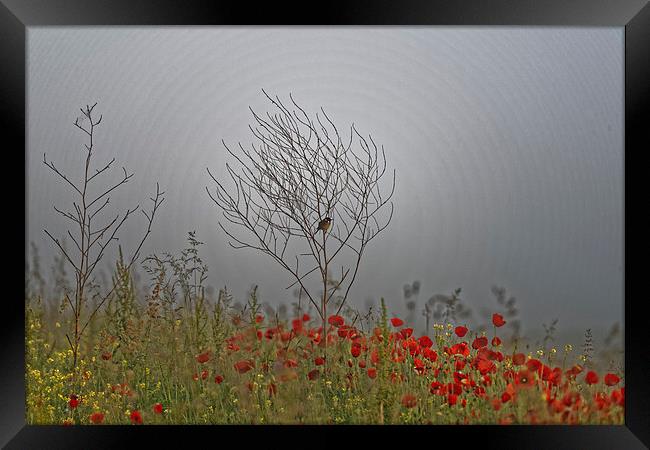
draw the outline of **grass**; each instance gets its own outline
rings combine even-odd
[[[330,316],[326,346],[320,319],[302,312],[287,321],[263,315],[254,290],[245,308],[234,308],[230,296],[223,289],[215,301],[208,301],[202,289],[187,276],[184,288],[160,276],[164,263],[159,260],[158,271],[152,271],[154,283],[143,302],[136,298],[129,272],[116,273],[121,287],[107,307],[96,316],[80,350],[81,357],[75,367],[65,336],[71,319],[65,312],[51,311],[38,298],[30,295],[27,302],[26,355],[27,423],[34,424],[298,424],[622,424],[624,419],[624,374],[591,371],[583,355],[575,354],[572,346],[525,354],[518,352],[517,341],[495,339],[503,328],[495,326],[489,332],[458,329],[450,323],[435,323],[427,336],[417,336],[397,318],[389,317],[382,299],[381,315],[364,323],[358,316]],[[186,273],[199,264],[195,261],[178,269]]]

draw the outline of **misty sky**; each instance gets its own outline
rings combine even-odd
[[[233,27],[155,28],[32,27],[28,28],[28,240],[39,246],[42,266],[49,266],[55,253],[42,228],[64,235],[65,219],[53,214],[52,204],[68,208],[69,189],[42,164],[43,153],[74,178],[80,178],[85,138],[72,124],[81,106],[96,102],[103,121],[96,133],[96,165],[116,157],[116,178],[123,164],[136,174],[128,185],[110,199],[114,208],[147,204],[158,180],[168,195],[143,253],[181,250],[189,230],[196,230],[213,286],[229,286],[240,300],[255,282],[264,301],[292,300],[286,273],[252,251],[231,249],[217,224],[219,213],[204,188],[212,185],[205,168],[223,176],[226,153],[220,142],[251,144],[249,106],[261,113],[272,110],[261,89],[287,100],[289,93],[311,113],[322,106],[342,130],[352,123],[385,147],[389,166],[396,168],[395,216],[389,228],[369,246],[350,300],[359,307],[369,298],[386,297],[390,311],[404,313],[402,285],[417,279],[423,284],[420,300],[461,287],[468,305],[492,309],[497,306],[489,288],[496,283],[518,298],[524,324],[535,325],[559,317],[559,327],[600,327],[623,319],[623,28],[409,27],[309,28]],[[145,220],[136,217],[119,237],[124,247],[135,244]]]

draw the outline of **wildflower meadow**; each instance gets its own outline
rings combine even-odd
[[[524,349],[505,332],[509,319],[494,311],[488,328],[478,332],[458,320],[431,324],[426,333],[418,334],[402,318],[389,315],[383,298],[375,314],[362,315],[350,308],[329,316],[324,329],[320,318],[296,303],[285,318],[260,302],[255,288],[244,306],[235,302],[225,288],[210,300],[200,282],[203,271],[195,239],[181,257],[149,258],[151,283],[140,299],[131,273],[118,263],[116,267],[117,290],[101,313],[94,316],[82,341],[76,366],[66,333],[74,327],[74,316],[44,302],[38,294],[27,298],[26,353],[27,421],[32,424],[88,425],[117,424],[504,424],[622,424],[624,419],[625,380],[621,371],[600,369],[570,344],[537,351]]]

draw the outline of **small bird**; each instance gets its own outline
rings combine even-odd
[[[325,218],[319,222],[318,226],[317,231],[321,230],[325,233],[327,232],[331,224],[332,220],[330,217]]]

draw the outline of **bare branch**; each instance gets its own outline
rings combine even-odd
[[[43,155],[43,163],[53,171],[73,188],[77,193],[81,194],[81,190],[64,174],[57,169],[53,162],[48,162],[46,159],[46,154]]]
[[[95,178],[97,176],[109,169],[111,165],[115,162],[115,158],[112,158],[110,162],[106,164],[103,168],[99,169],[96,170],[95,174],[88,178],[88,180],[89,182]],[[98,125],[101,122],[97,122]]]
[[[125,168],[123,167],[124,174],[122,179],[111,187],[109,188],[98,196],[87,205],[88,208],[92,207],[95,203],[113,191],[129,181],[133,176],[135,174],[128,174]]]
[[[44,231],[51,240],[55,243],[67,260],[73,267],[75,271],[79,271],[79,269],[75,263],[72,260],[65,249],[60,243],[58,239],[54,238],[48,231],[44,229]]]
[[[250,108],[255,124],[248,126],[255,140],[248,149],[239,144],[237,152],[221,141],[239,167],[226,164],[226,171],[232,185],[230,189],[208,169],[208,174],[215,184],[214,192],[206,187],[209,198],[220,208],[224,221],[218,225],[229,239],[229,245],[235,249],[248,248],[267,254],[292,275],[293,281],[286,289],[299,285],[315,306],[321,317],[325,320],[327,303],[339,289],[343,289],[342,307],[357,276],[366,245],[388,226],[393,216],[392,198],[395,187],[395,171],[387,192],[383,192],[382,181],[388,170],[384,148],[377,145],[372,136],[362,136],[352,124],[347,137],[343,137],[329,115],[321,108],[314,119],[289,95],[291,104],[288,108],[278,97],[273,97],[262,91],[275,110],[261,115]],[[341,268],[341,278],[333,282],[328,281],[328,267],[341,260],[348,268]],[[314,276],[322,286],[322,303],[315,302],[311,280]],[[333,220],[334,226],[324,232],[317,231],[318,225],[326,216]],[[300,269],[300,258],[312,258],[314,262],[304,274]]]
[[[154,219],[159,208],[165,199],[163,196],[164,192],[161,191],[158,183],[156,183],[156,192],[155,197],[150,199],[153,203],[152,209],[148,214],[143,210],[140,211],[148,218],[147,228],[135,251],[130,259],[126,269],[129,270],[137,259],[140,254],[141,248],[151,232]],[[86,322],[81,329],[81,335],[84,331],[96,314],[110,297],[116,288],[116,284],[113,284],[112,288],[105,294],[97,304],[89,316]],[[129,213],[128,211],[123,220],[125,220]],[[131,212],[133,212],[138,208],[134,208]],[[110,242],[112,238],[107,241]]]
[[[76,233],[66,229],[65,233],[72,239],[76,249],[76,256],[66,251],[59,240],[48,231],[44,230],[46,234],[62,252],[66,261],[74,268],[76,285],[73,299],[66,293],[66,300],[72,310],[74,318],[73,333],[65,335],[73,352],[73,364],[76,365],[81,340],[87,326],[93,319],[96,313],[116,288],[115,283],[97,304],[82,326],[82,314],[87,301],[86,296],[87,291],[93,288],[93,273],[111,244],[118,240],[117,234],[130,217],[139,207],[128,209],[122,214],[116,214],[113,219],[95,229],[92,220],[110,204],[109,194],[128,182],[134,176],[122,167],[123,177],[102,191],[97,197],[92,200],[88,198],[89,189],[98,176],[109,171],[115,161],[115,157],[99,168],[92,169],[92,162],[96,127],[102,122],[103,116],[95,121],[93,113],[97,103],[79,109],[82,115],[74,121],[74,126],[83,132],[88,138],[84,146],[86,152],[83,176],[78,184],[73,183],[54,163],[47,160],[44,153],[43,163],[75,190],[75,199],[71,202],[75,211],[64,211],[53,205],[54,211],[76,224]],[[150,199],[154,202],[153,210],[149,213],[142,211],[147,219],[147,228],[129,263],[129,269],[138,257],[143,244],[150,233],[155,214],[163,200],[162,193],[157,184],[155,198]],[[92,298],[97,298],[102,295],[96,291]]]

